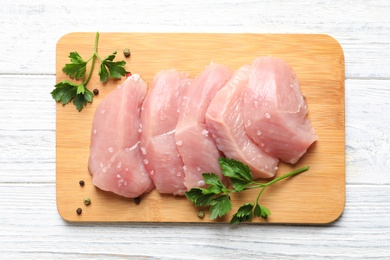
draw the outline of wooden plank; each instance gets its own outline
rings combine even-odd
[[[105,33],[100,35],[99,52],[103,57],[117,49],[119,59],[124,58],[120,52],[125,48],[130,48],[133,56],[127,60],[127,70],[141,74],[144,79],[150,83],[155,73],[162,69],[175,68],[196,75],[210,62],[223,63],[235,69],[259,56],[272,55],[285,59],[296,72],[308,102],[311,120],[319,139],[297,165],[291,166],[284,164],[280,165],[279,175],[304,165],[311,165],[310,171],[270,187],[264,194],[261,202],[272,210],[272,214],[266,222],[256,218],[253,222],[274,223],[328,223],[338,218],[344,209],[345,197],[345,146],[344,101],[344,59],[343,52],[337,41],[326,35],[240,34],[187,34]],[[190,202],[183,198],[159,194],[155,191],[142,197],[141,205],[136,205],[131,200],[109,193],[101,191],[93,186],[87,168],[87,162],[89,151],[90,129],[94,112],[101,99],[121,82],[110,82],[102,86],[96,77],[91,80],[89,87],[101,90],[99,96],[79,114],[72,105],[64,106],[57,104],[56,122],[57,136],[57,172],[56,176],[57,190],[57,207],[62,217],[67,221],[92,222],[98,221],[147,222],[209,222],[208,216],[201,220],[196,216],[196,210]],[[68,60],[69,51],[78,51],[84,58],[92,54],[95,33],[72,33],[61,38],[57,45],[57,82],[66,78],[61,69]],[[256,191],[248,191],[242,196],[232,196],[233,212],[243,203],[254,200],[256,196]],[[92,204],[86,208],[81,201],[86,195],[92,199]],[[79,207],[83,207],[83,214],[79,216],[74,211]],[[81,178],[86,181],[85,187],[80,187],[78,182]],[[227,222],[231,215],[214,222]]]
[[[148,32],[226,32],[277,33],[325,33],[333,36],[340,42],[345,52],[346,78],[368,78],[385,79],[390,77],[390,44],[389,40],[390,32],[388,13],[390,13],[390,5],[387,1],[357,0],[352,3],[331,4],[326,1],[316,0],[312,1],[302,0],[288,2],[284,1],[282,5],[277,1],[247,1],[243,3],[231,0],[194,2],[190,1],[145,1],[129,6],[127,0],[117,0],[115,5],[108,5],[104,7],[84,1],[70,0],[64,2],[58,1],[36,0],[19,4],[13,1],[4,2],[0,11],[2,26],[0,37],[2,45],[0,49],[0,74],[47,74],[54,75],[55,59],[55,44],[60,37],[67,32],[82,31]],[[51,26],[45,26],[41,21],[51,21]],[[91,15],[85,16],[87,8]],[[109,15],[109,19],[98,19]],[[80,17],[86,17],[81,23]],[[29,17],[28,21],[22,17]],[[27,48],[25,42],[29,43]]]
[[[227,259],[226,254],[231,259],[256,259],[268,256],[272,259],[314,259],[331,257],[338,259],[352,258],[387,259],[390,254],[389,248],[390,238],[390,214],[389,185],[347,185],[348,195],[344,214],[336,223],[322,227],[318,226],[276,225],[241,225],[235,229],[227,225],[152,223],[108,224],[69,224],[61,220],[55,208],[55,183],[45,184],[0,184],[1,231],[0,236],[0,255],[15,255],[18,260],[23,253],[23,259],[37,259],[41,256],[51,259],[67,259],[74,255],[76,259],[116,259],[120,258],[173,259],[200,259],[198,252],[202,252],[202,259]]]

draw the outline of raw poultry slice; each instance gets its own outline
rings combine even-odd
[[[88,167],[93,179],[92,181],[94,185],[103,190],[112,192],[122,196],[132,198],[137,197],[146,192],[151,191],[155,186],[146,171],[143,164],[139,144],[140,132],[140,109],[147,92],[147,84],[141,79],[139,75],[132,75],[121,85],[116,89],[111,92],[101,101],[96,110],[92,125],[90,154]]]
[[[184,165],[177,149],[175,142],[175,130],[179,114],[179,105],[186,89],[192,81],[184,73],[171,69],[158,72],[154,78],[149,92],[143,103],[141,117],[142,130],[141,139],[141,151],[144,159],[143,161],[146,169],[153,181],[157,190],[161,193],[170,193],[176,195],[183,195],[187,190],[183,183],[185,175],[183,169]]]
[[[250,139],[245,132],[243,114],[243,101],[244,91],[247,87],[249,76],[251,69],[251,65],[245,65],[237,70],[229,81],[222,89],[218,91],[207,110],[206,117],[206,122],[208,129],[211,133],[217,145],[218,149],[222,151],[226,157],[238,160],[248,165],[252,173],[254,178],[270,178],[274,176],[277,169],[278,159],[267,154],[260,149],[259,146]]]
[[[176,128],[175,139],[177,147],[184,163],[184,168],[185,176],[184,183],[188,190],[194,187],[204,186],[202,173],[207,172],[213,172],[218,175],[222,179],[221,171],[218,163],[218,159],[221,155],[206,127],[205,116],[206,111],[212,99],[217,91],[223,87],[232,75],[232,71],[227,67],[223,65],[211,63],[194,79],[189,87],[184,94],[180,110],[179,119]]]
[[[296,76],[293,70],[287,63],[280,59],[272,57],[261,57],[254,60],[249,78],[248,88],[246,90],[244,106],[244,121],[247,134],[266,152],[272,156],[276,157],[283,161],[290,163],[296,163],[302,155],[306,152],[308,148],[317,138],[315,133],[307,116],[308,109],[306,101],[301,92],[300,86]]]

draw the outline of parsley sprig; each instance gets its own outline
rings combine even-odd
[[[253,216],[262,217],[260,218],[266,219],[272,213],[269,209],[263,205],[259,205],[259,201],[261,196],[267,187],[286,178],[293,176],[308,170],[309,166],[303,167],[274,179],[266,183],[254,182],[252,174],[248,166],[241,162],[233,159],[220,157],[218,161],[223,175],[227,177],[231,183],[232,189],[230,189],[224,185],[216,174],[212,173],[203,173],[203,178],[208,187],[204,188],[193,188],[185,193],[186,197],[197,207],[210,207],[210,219],[212,220],[225,215],[232,209],[232,204],[230,198],[230,194],[244,191],[244,190],[260,188],[260,190],[254,202],[246,203],[239,207],[237,211],[233,216],[230,222],[232,224],[238,224],[244,222],[251,221]]]
[[[80,56],[78,52],[70,52],[69,57],[71,62],[63,66],[62,71],[72,79],[79,81],[81,80],[81,83],[73,82],[69,80],[64,80],[56,84],[54,90],[50,93],[55,101],[60,102],[64,105],[72,101],[78,111],[81,111],[88,101],[90,104],[93,100],[93,93],[86,87],[92,76],[96,60],[100,60],[100,67],[98,73],[101,82],[105,82],[110,78],[115,79],[119,79],[128,73],[124,67],[126,63],[125,61],[114,61],[117,52],[115,51],[103,59],[98,55],[98,47],[99,33],[97,32],[95,37],[94,50],[92,56],[87,60],[85,60]],[[88,75],[87,72],[87,63],[91,63]]]

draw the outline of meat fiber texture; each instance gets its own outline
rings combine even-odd
[[[229,68],[223,65],[211,63],[197,76],[191,80],[183,73],[172,69],[158,72],[147,95],[147,84],[137,75],[131,76],[120,86],[103,99],[96,110],[91,133],[91,148],[89,162],[89,169],[93,177],[93,184],[102,189],[127,197],[136,197],[151,191],[155,186],[160,193],[171,193],[179,196],[192,188],[205,186],[202,174],[212,172],[216,174],[226,183],[218,162],[219,157],[224,156],[241,161],[249,166],[255,178],[270,178],[274,176],[278,168],[279,159],[290,164],[295,164],[317,138],[307,116],[308,108],[297,78],[291,67],[282,60],[271,57],[259,57],[250,65],[244,65],[233,73]]]
[[[141,117],[142,128],[141,141],[141,149],[144,164],[157,189],[161,193],[170,193],[176,195],[183,195],[187,190],[184,184],[184,178],[183,161],[176,146],[175,135],[175,131],[179,115],[181,102],[185,91],[190,84],[192,79],[188,78],[186,74],[172,69],[158,72],[154,78],[149,92],[143,103]]]
[[[249,77],[248,85],[245,91],[244,113],[243,113],[245,129],[248,135],[267,153],[285,162],[293,164],[297,162],[313,142],[318,139],[307,116],[308,108],[305,99],[302,94],[298,80],[293,70],[287,63],[280,59],[272,57],[261,57],[254,60]]]
[[[92,176],[92,181],[94,185],[103,190],[112,192],[122,196],[132,198],[137,197],[144,193],[149,192],[155,187],[146,171],[143,164],[139,143],[140,143],[140,118],[141,106],[147,92],[147,85],[139,76],[134,74],[130,77],[121,85],[110,93],[101,101],[96,110],[94,117],[92,126],[89,165],[89,170]]]
[[[247,134],[244,127],[243,111],[244,101],[244,92],[248,85],[249,76],[251,71],[251,66],[245,65],[237,70],[229,81],[222,89],[218,91],[207,110],[206,117],[207,128],[211,132],[219,150],[223,152],[226,157],[233,158],[242,162],[248,165],[254,178],[270,178],[274,176],[277,169],[278,159],[265,153]]]
[[[203,178],[202,173],[207,172],[213,172],[223,179],[220,167],[217,159],[222,155],[218,149],[209,131],[206,126],[205,114],[208,107],[218,90],[220,90],[232,76],[232,72],[228,67],[219,64],[211,63],[195,78],[185,92],[183,97],[175,135],[176,144],[183,161],[185,174],[184,185],[189,189],[196,187],[200,187],[205,185]]]

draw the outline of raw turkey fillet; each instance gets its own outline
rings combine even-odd
[[[247,136],[244,126],[243,111],[243,100],[244,92],[247,87],[251,66],[245,65],[236,71],[230,80],[222,89],[218,91],[207,110],[206,117],[207,126],[213,137],[217,145],[218,149],[222,151],[226,157],[238,160],[249,166],[254,178],[270,178],[274,176],[277,169],[278,159],[263,152],[256,143]]]
[[[177,147],[184,163],[184,170],[185,174],[184,185],[189,189],[204,186],[204,182],[202,173],[207,172],[213,172],[223,179],[222,173],[218,163],[218,159],[221,155],[211,135],[207,129],[205,119],[205,114],[208,107],[216,92],[223,87],[232,75],[232,71],[227,66],[211,63],[194,79],[189,87],[184,94],[182,101],[178,122],[176,128],[175,139]]]
[[[296,163],[317,138],[313,128],[307,116],[308,108],[296,76],[292,68],[282,60],[271,57],[259,57],[250,65],[245,65],[234,72],[224,65],[211,63],[195,79],[190,79],[185,74],[174,69],[161,71],[155,75],[149,94],[146,83],[137,75],[132,75],[121,85],[106,96],[97,107],[92,124],[90,154],[88,165],[92,178],[92,183],[99,188],[126,197],[133,198],[149,192],[155,188],[161,193],[181,195],[192,188],[205,186],[202,173],[216,173],[225,184],[227,180],[222,174],[217,158],[223,156],[238,160],[249,166],[254,178],[272,178],[277,172],[279,159],[292,164]]]
[[[292,164],[296,163],[312,143],[318,139],[307,116],[308,109],[306,101],[301,92],[300,86],[296,76],[293,70],[287,63],[280,59],[271,57],[261,57],[254,60],[249,77],[248,87],[245,92],[244,113],[244,123],[247,134],[267,153],[284,161]]]
[[[171,193],[175,195],[183,195],[187,190],[184,184],[184,179],[183,162],[175,143],[175,130],[179,114],[179,105],[186,89],[192,81],[183,73],[172,69],[161,71],[155,75],[150,90],[144,101],[141,116],[142,130],[140,147],[144,159],[143,161],[146,169],[153,181],[157,190],[161,193]]]
[[[147,92],[147,85],[139,76],[134,74],[116,89],[111,92],[101,101],[96,110],[92,125],[90,153],[88,168],[92,176],[92,181],[94,185],[103,190],[112,192],[125,197],[134,198],[151,191],[155,186],[146,171],[143,164],[139,143],[140,135],[139,131],[140,127],[140,109]]]

